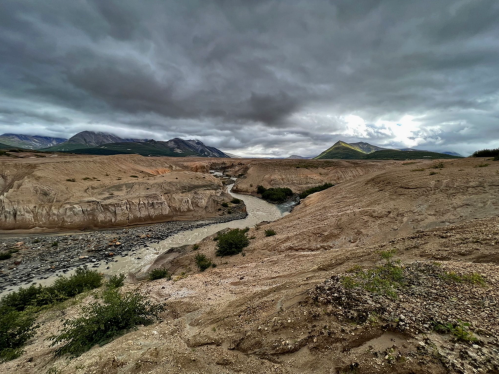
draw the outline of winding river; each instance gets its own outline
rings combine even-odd
[[[295,203],[289,203],[278,205],[274,205],[253,196],[238,194],[231,191],[234,184],[227,186],[227,191],[234,197],[244,201],[247,210],[248,216],[244,219],[210,225],[195,229],[183,231],[157,243],[150,244],[149,246],[137,249],[133,251],[126,257],[116,257],[114,262],[107,263],[101,261],[101,265],[95,269],[108,276],[120,273],[139,272],[147,271],[149,265],[153,263],[157,256],[175,247],[194,244],[211,235],[226,228],[240,228],[251,227],[263,221],[274,221],[289,213]],[[58,272],[52,276],[45,279],[36,279],[28,284],[9,287],[9,290],[0,293],[0,297],[12,291],[15,291],[21,287],[26,287],[33,283],[44,285],[50,285],[59,277],[64,273]],[[72,269],[65,274],[66,276],[74,273],[75,269]]]

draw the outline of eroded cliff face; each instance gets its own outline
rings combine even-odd
[[[69,162],[63,159],[45,160],[17,160],[0,164],[0,229],[62,228],[69,229],[122,226],[132,224],[183,219],[200,219],[217,215],[221,203],[229,199],[230,195],[223,192],[223,186],[219,180],[209,175],[194,172],[154,159],[140,158],[133,156],[114,156],[95,158],[76,158]]]

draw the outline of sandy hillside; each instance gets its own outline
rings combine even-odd
[[[40,316],[42,327],[21,358],[1,365],[2,372],[17,373],[52,372],[65,373],[434,373],[497,373],[499,369],[499,333],[496,322],[499,317],[499,227],[497,198],[499,182],[499,163],[476,159],[445,161],[443,167],[435,169],[436,162],[399,165],[360,176],[309,197],[291,214],[278,221],[250,229],[250,244],[241,255],[221,259],[214,256],[216,242],[210,237],[201,242],[199,250],[181,248],[183,255],[163,264],[175,273],[173,281],[140,282],[126,285],[127,290],[136,289],[167,306],[163,321],[134,331],[102,347],[95,347],[75,360],[55,359],[45,337],[60,330],[61,319],[78,315],[79,304],[63,311],[55,309]],[[368,279],[378,279],[375,272],[369,278],[362,275],[374,268],[399,271],[400,280],[391,289],[396,295],[370,290]],[[195,267],[194,255],[203,252],[219,265],[200,274]],[[464,327],[472,338],[460,339],[456,330],[444,332],[436,328],[447,324]],[[267,238],[264,231],[272,227],[278,234]]]

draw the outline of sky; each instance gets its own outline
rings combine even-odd
[[[339,140],[350,142],[363,141],[379,146],[458,152],[466,156],[478,149],[499,147],[499,0],[329,0],[176,0],[1,0],[0,5],[0,132],[67,137],[84,130],[110,132],[120,136],[161,140],[173,138],[196,139],[234,154],[258,157],[315,156]]]

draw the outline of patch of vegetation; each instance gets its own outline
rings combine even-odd
[[[54,304],[75,296],[85,291],[97,288],[102,285],[102,275],[96,271],[85,268],[77,268],[75,274],[68,277],[59,277],[52,286],[38,286],[33,285],[27,288],[22,288],[3,297],[0,301],[1,307],[6,307],[20,312],[24,311],[29,307],[42,307],[48,305]]]
[[[482,164],[480,164],[475,167],[479,168],[487,167],[491,164],[486,163]]]
[[[11,258],[12,256],[13,255],[9,252],[1,252],[0,255],[0,261],[6,260]]]
[[[152,270],[149,274],[149,280],[151,280],[151,281],[165,278],[170,281],[171,277],[167,269],[161,268],[160,268]]]
[[[229,207],[228,203],[227,202],[223,202],[221,205],[221,206],[226,208]]]
[[[122,273],[121,274],[115,275],[114,275],[108,280],[107,285],[108,288],[119,288],[123,286],[126,278],[126,275]]]
[[[471,342],[475,342],[478,340],[469,329],[470,323],[460,321],[456,324],[448,323],[444,324],[438,323],[434,323],[433,329],[437,332],[443,334],[449,333],[455,336],[458,341]]]
[[[231,203],[235,204],[239,204],[243,201],[237,198],[235,198],[231,200]]]
[[[417,169],[412,169],[411,172],[418,172],[425,171],[425,169],[423,168],[419,168]]]
[[[192,250],[196,251],[197,250],[200,248],[199,244],[195,244],[194,246],[193,244]]]
[[[495,149],[486,149],[477,151],[472,154],[472,157],[490,157],[499,158],[499,148]]]
[[[87,180],[91,180],[93,179],[89,177],[85,177],[83,178],[81,179],[86,181]]]
[[[445,167],[444,163],[443,162],[439,162],[439,163],[434,164],[431,166],[429,167],[432,169],[441,169]]]
[[[55,241],[50,245],[53,247],[57,247],[58,246],[58,242],[56,241]]]
[[[304,199],[305,198],[311,194],[316,193],[314,192],[319,192],[334,186],[333,184],[329,183],[324,183],[323,185],[317,186],[306,190],[299,195],[300,199]]]
[[[431,176],[439,174],[439,173],[432,171],[428,174]]]
[[[76,182],[76,179],[74,178],[68,178],[70,179],[66,179],[66,181],[71,182]]]
[[[396,250],[387,251],[381,252],[380,255],[386,262],[385,264],[376,267],[372,269],[364,270],[356,268],[353,276],[345,276],[341,278],[342,285],[346,288],[350,289],[360,287],[369,292],[387,296],[393,299],[398,298],[397,289],[405,286],[406,282],[403,273],[403,268],[397,263],[392,263],[391,259],[396,252]]]
[[[216,255],[219,256],[227,256],[234,255],[240,253],[243,249],[249,245],[249,240],[246,236],[247,230],[234,229],[222,234],[217,235],[217,242],[218,240]]]
[[[131,178],[140,178],[138,176],[134,175],[130,175]]]
[[[58,335],[51,336],[52,346],[63,344],[56,349],[56,355],[63,355],[78,356],[87,351],[97,344],[101,346],[124,334],[140,325],[149,325],[159,318],[159,313],[165,310],[163,305],[154,305],[144,296],[138,293],[128,293],[121,295],[116,289],[110,289],[104,293],[103,300],[82,307],[82,316],[76,319],[64,321],[62,332]]]
[[[27,312],[20,312],[14,309],[4,305],[2,305],[0,309],[0,361],[7,361],[12,360],[22,355],[23,351],[22,348],[29,339],[30,339],[35,335],[35,331],[38,326],[35,323],[35,317],[33,313]]]
[[[468,283],[477,285],[484,286],[486,285],[486,281],[484,277],[481,275],[477,273],[473,273],[461,275],[454,272],[446,272],[442,274],[441,273],[441,278],[446,281],[450,282],[463,283]]]
[[[419,163],[416,161],[411,161],[413,162],[403,162],[402,165],[411,165]]]
[[[281,203],[286,201],[289,197],[293,196],[292,190],[288,188],[274,188],[266,189],[262,186],[258,186],[257,191],[261,195],[264,200],[274,203]]]
[[[198,253],[195,258],[196,264],[201,272],[205,271],[207,269],[212,266],[212,261],[205,256],[204,254],[200,254]]]
[[[266,237],[275,236],[276,234],[275,230],[271,229],[267,229],[266,231],[265,229],[265,235]]]

